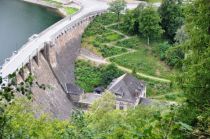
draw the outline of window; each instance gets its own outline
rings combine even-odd
[[[124,108],[123,104],[122,106],[121,104],[119,107],[120,110],[123,110]]]
[[[125,109],[124,108],[124,104],[121,102],[120,101],[119,108],[121,110]]]

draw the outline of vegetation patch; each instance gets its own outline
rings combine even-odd
[[[98,22],[103,25],[109,25],[117,22],[117,19],[115,14],[113,13],[106,13],[102,15],[101,16],[96,18],[94,21],[94,22]]]
[[[98,35],[100,35],[104,33],[108,33],[110,31],[108,30],[100,23],[95,21],[97,18],[92,22],[91,22],[87,29],[86,28],[84,35],[83,33],[83,37],[93,36]]]
[[[125,28],[123,23],[119,23],[117,24],[118,23],[114,24],[108,27],[109,28],[123,33],[128,34],[128,32]]]
[[[171,84],[173,83],[168,83],[157,81],[156,81],[149,79],[141,77],[140,77],[136,75],[136,76],[139,80],[143,80],[145,83],[147,87],[147,97],[160,100],[166,101],[170,101],[183,102],[184,98],[185,100],[184,94],[182,90],[177,88],[177,86],[173,85]]]
[[[106,33],[99,36],[97,36],[95,41],[98,43],[109,43],[113,41],[116,41],[123,38],[123,36],[118,34],[114,32],[109,31],[111,32],[107,33]]]
[[[70,15],[75,13],[79,10],[77,8],[69,7],[65,7],[65,10],[68,15]]]
[[[139,47],[139,49],[131,54],[126,54],[122,56],[116,57],[110,59],[111,61],[116,63],[120,65],[130,69],[134,69],[138,72],[146,73],[146,74],[155,76],[160,77],[165,77],[169,78],[170,73],[171,73],[170,69],[167,68],[165,64],[159,61],[159,58],[152,56],[152,55],[149,49],[144,47]]]
[[[99,50],[101,53],[103,57],[108,57],[116,55],[127,52],[128,50],[124,48],[114,47],[115,46],[101,45],[95,45],[96,48],[99,49]]]
[[[128,39],[121,41],[119,41],[115,44],[118,46],[128,48],[135,48],[136,49],[145,45],[144,40],[142,39],[137,36],[133,37],[132,37]]]
[[[98,56],[102,56],[102,55],[98,48],[93,45],[94,39],[95,41],[95,36],[92,36],[84,38],[82,40],[82,47],[87,49],[94,53],[95,54],[100,55]]]
[[[58,8],[62,7],[62,3],[54,0],[43,0],[52,4],[53,4]]]
[[[113,79],[118,77],[122,75],[123,73],[122,71],[118,70],[116,66],[112,65],[103,66],[99,66],[97,67],[89,63],[89,62],[78,60],[75,65],[75,70],[76,84],[78,85],[86,91],[84,92],[93,92],[94,88],[98,87],[99,86],[106,88],[107,86]]]

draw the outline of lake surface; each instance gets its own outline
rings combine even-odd
[[[3,64],[5,58],[7,58],[11,56],[13,52],[19,49],[22,45],[28,41],[28,38],[34,34],[38,34],[39,33],[54,23],[60,20],[62,17],[53,11],[46,8],[31,4],[26,3],[21,1],[22,0],[0,0],[0,65]]]

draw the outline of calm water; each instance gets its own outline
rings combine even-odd
[[[40,33],[40,32],[62,18],[59,15],[54,12],[50,11],[49,9],[30,4],[22,2],[19,0],[0,0],[0,64],[4,63],[4,59],[10,57],[13,51],[18,50],[26,41],[27,43],[28,37],[29,37],[36,33]]]

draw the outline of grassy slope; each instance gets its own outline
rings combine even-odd
[[[112,61],[127,68],[136,69],[138,73],[139,72],[145,73],[154,76],[166,78],[169,78],[171,71],[164,63],[160,61],[158,57],[154,57],[151,51],[151,46],[147,46],[145,42],[143,40],[136,37],[130,39],[116,44],[122,47],[136,48],[136,52],[134,52],[131,54],[127,54],[117,57],[111,59],[111,61]]]
[[[111,61],[118,64],[131,72],[131,70],[135,68],[137,71],[158,77],[170,78],[173,73],[168,66],[152,53],[153,48],[160,42],[151,42],[151,46],[147,46],[145,40],[136,36],[131,36],[131,38],[125,39],[121,37],[118,38],[116,34],[112,30],[123,32],[126,35],[130,35],[125,33],[126,31],[122,30],[122,28],[117,28],[116,23],[115,17],[111,14],[106,14],[96,18],[89,26],[83,36],[82,47],[85,47],[91,50],[97,54],[101,55],[105,57],[114,56],[118,54],[122,53],[122,55],[117,56],[112,58],[110,57]],[[145,76],[139,76],[139,78],[144,80],[147,85],[147,96],[153,98],[157,98],[161,100],[166,100],[181,101],[180,96],[182,97],[180,93],[180,90],[175,87],[172,87],[170,83],[162,82],[163,81],[154,80],[151,78],[141,78]],[[111,47],[119,48],[119,47],[127,49],[132,49],[136,51],[128,54],[123,54],[125,52],[115,53],[115,50],[106,50],[113,54],[108,55],[104,55],[104,50],[96,47],[106,45],[106,43],[110,44],[111,42]],[[107,39],[107,34],[115,34],[113,38],[111,37]]]

